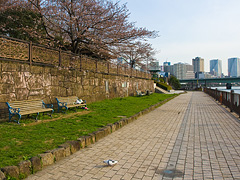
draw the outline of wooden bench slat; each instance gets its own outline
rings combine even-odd
[[[38,100],[29,100],[17,101],[7,102],[8,106],[10,106],[9,109],[9,122],[13,116],[17,114],[19,115],[18,124],[22,115],[32,114],[37,113],[37,115],[41,112],[42,112],[52,111],[52,114],[54,110],[51,108],[44,108],[44,104],[42,100],[36,99]],[[13,110],[16,109],[20,109],[19,113],[18,110],[16,111]],[[11,109],[12,108],[14,109]],[[37,120],[37,117],[36,118]]]
[[[86,103],[76,104],[75,104],[77,100],[78,100],[80,99],[76,96],[71,96],[67,97],[58,97],[56,98],[58,103],[58,111],[60,111],[60,109],[65,108],[67,110],[69,108],[75,107],[84,106],[86,107]],[[68,104],[63,104],[66,103]]]

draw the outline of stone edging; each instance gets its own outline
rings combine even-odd
[[[0,180],[6,180],[7,178],[5,177],[13,177],[17,179],[22,179],[36,172],[41,170],[45,167],[49,165],[53,164],[61,159],[62,159],[69,156],[74,153],[98,141],[109,134],[113,133],[114,132],[124,126],[132,122],[142,115],[146,114],[163,104],[176,97],[177,95],[174,96],[169,98],[156,104],[151,106],[128,118],[123,118],[113,124],[109,124],[106,126],[86,136],[82,136],[77,139],[78,140],[72,141],[68,141],[57,148],[38,155],[34,157],[33,157],[29,160],[22,161],[17,165],[19,166],[8,166],[1,168],[0,173]]]

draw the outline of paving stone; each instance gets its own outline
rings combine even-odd
[[[189,92],[179,96],[148,113],[149,110],[139,113],[131,117],[108,126],[110,129],[103,129],[104,132],[95,144],[90,145],[86,148],[79,151],[70,156],[65,158],[60,161],[61,165],[55,164],[45,168],[43,171],[49,179],[60,178],[59,174],[70,179],[122,179],[126,180],[141,179],[150,179],[154,180],[167,179],[182,179],[186,180],[195,179],[230,179],[239,178],[240,166],[240,150],[239,146],[240,142],[240,124],[237,118],[217,103],[210,97],[202,92]],[[103,165],[103,160],[112,159],[120,161],[114,167]],[[30,175],[27,179],[39,179],[44,176],[41,171],[33,175]],[[52,166],[56,167],[50,170]],[[54,171],[59,173],[53,174]]]

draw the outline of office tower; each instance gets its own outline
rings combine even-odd
[[[163,63],[163,66],[170,66],[171,64],[171,62],[167,62],[167,61]]]
[[[228,76],[232,77],[236,77],[240,76],[240,58],[229,58],[228,61]]]
[[[176,64],[168,66],[165,66],[164,68],[164,72],[168,72],[172,75],[173,75],[178,79],[192,79],[194,78],[193,67],[193,66],[188,64],[182,63],[176,63]]]
[[[194,58],[196,59],[192,59],[193,70],[196,75],[195,74],[195,78],[199,78],[199,74],[202,72],[204,72],[204,59],[199,57]]]
[[[210,74],[215,75],[213,76],[221,77],[222,71],[222,61],[218,59],[213,59],[215,60],[210,60]]]

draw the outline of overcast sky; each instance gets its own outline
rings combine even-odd
[[[240,57],[240,0],[121,0],[121,4],[127,2],[127,6],[131,14],[130,19],[131,22],[136,22],[136,27],[145,27],[150,30],[154,30],[159,31],[160,37],[150,41],[153,45],[154,48],[160,51],[156,56],[161,64],[166,60],[171,62],[171,63],[184,62],[191,64],[193,58],[198,57],[204,58],[205,67],[205,71],[209,73],[209,60],[214,59],[218,59],[222,60],[223,66],[223,73],[227,76],[227,59],[233,57]]]

